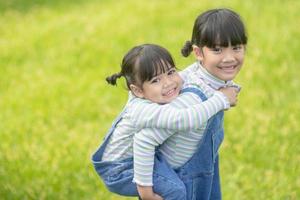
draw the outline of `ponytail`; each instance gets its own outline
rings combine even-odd
[[[108,83],[108,84],[115,85],[116,85],[116,83],[117,79],[121,77],[122,75],[122,73],[120,72],[118,73],[116,73],[112,75],[107,77],[106,80]]]
[[[186,41],[186,42],[182,49],[181,48],[181,53],[184,57],[188,57],[192,51],[193,50],[191,41]]]

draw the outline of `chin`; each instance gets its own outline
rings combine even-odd
[[[222,77],[218,77],[222,80],[225,81],[229,81],[233,80],[236,76],[236,74],[232,74],[234,75],[223,75]]]
[[[232,73],[219,73],[219,74],[218,78],[224,81],[230,81],[234,79],[237,75],[239,73],[239,69],[237,68],[236,70],[231,72]]]

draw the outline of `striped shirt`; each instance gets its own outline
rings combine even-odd
[[[205,129],[207,120],[219,111],[228,108],[229,104],[225,96],[219,92],[215,92],[213,87],[207,87],[205,81],[209,81],[215,86],[214,82],[221,84],[220,80],[209,80],[207,75],[200,65],[196,63],[192,65],[182,72],[181,75],[185,81],[184,87],[199,87],[209,99],[202,103],[198,96],[192,93],[183,93],[169,104],[159,105],[143,99],[135,98],[131,99],[126,105],[127,109],[122,119],[117,126],[112,135],[105,151],[102,159],[106,161],[112,161],[124,159],[132,156],[134,146],[134,181],[141,185],[152,185],[153,160],[154,158],[155,147],[161,144],[160,150],[172,167],[175,168],[180,166],[186,162],[194,153]],[[206,78],[198,78],[203,76]],[[222,86],[227,85],[223,83]]]

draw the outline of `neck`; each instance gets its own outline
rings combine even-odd
[[[202,66],[200,62],[198,62],[200,77],[211,87],[216,90],[217,90],[222,87],[226,86],[232,81],[225,81],[218,78],[206,70],[205,67]]]

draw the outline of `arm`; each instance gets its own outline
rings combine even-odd
[[[137,184],[139,193],[141,197],[150,196],[154,194],[152,190],[153,182],[153,171],[154,161],[155,147],[161,144],[169,137],[174,133],[167,130],[162,129],[158,129],[144,128],[134,135],[133,142],[133,146],[134,168],[134,180]]]
[[[132,120],[136,127],[142,128],[147,127],[168,129],[180,131],[185,131],[197,129],[210,118],[218,112],[222,110],[227,109],[229,105],[227,97],[220,92],[215,92],[213,96],[207,100],[203,102],[198,103],[194,105],[188,106],[188,108],[176,108],[172,105],[168,104],[162,105],[156,104],[149,101],[143,100],[133,103],[130,109],[130,116]],[[180,101],[180,99],[189,99],[183,96],[187,95],[193,95],[189,93],[182,93],[176,100]]]

